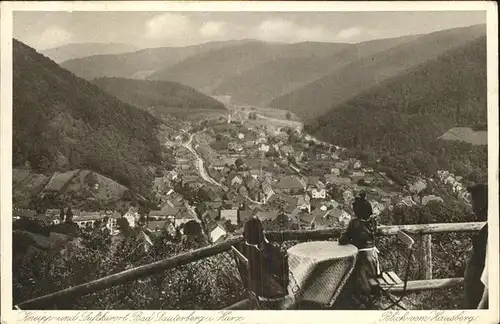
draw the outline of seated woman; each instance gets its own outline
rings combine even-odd
[[[281,269],[281,274],[279,268],[286,268],[287,265],[284,259],[279,257],[273,247],[264,236],[262,224],[259,219],[253,218],[246,222],[244,229],[244,241],[240,246],[239,251],[249,260],[250,268],[249,281],[247,284],[249,289],[256,293],[258,296],[266,298],[278,298],[286,295],[287,283],[287,278],[283,274],[287,274],[286,269]]]
[[[355,293],[366,294],[370,292],[370,288],[369,279],[380,275],[380,267],[378,257],[378,251],[375,245],[375,236],[377,228],[376,220],[372,216],[372,209],[371,205],[366,199],[366,195],[363,191],[355,200],[353,204],[353,209],[356,217],[351,220],[346,230],[341,236],[338,243],[342,245],[351,244],[357,247],[359,252],[357,262],[351,277],[353,280],[352,287]]]

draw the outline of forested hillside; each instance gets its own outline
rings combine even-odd
[[[369,41],[356,44],[339,44],[340,50],[331,51],[326,55],[313,55],[316,50],[312,47],[316,43],[304,43],[303,47],[311,46],[311,54],[298,57],[290,57],[274,58],[245,72],[226,77],[220,85],[213,90],[213,94],[226,94],[231,95],[232,101],[242,104],[259,105],[264,106],[277,97],[306,85],[318,79],[343,66],[362,58],[412,40],[419,36],[411,36]]]
[[[154,107],[171,107],[189,109],[193,108],[198,109],[225,109],[224,105],[218,101],[190,87],[175,82],[143,80],[137,80],[121,78],[101,78],[91,81],[106,92],[115,96],[122,101],[143,109]]]
[[[95,85],[76,76],[21,42],[14,40],[13,53],[13,166],[28,165],[36,172],[46,172],[80,168],[87,169],[103,174],[134,190],[144,193],[150,190],[152,176],[146,167],[160,163],[160,145],[155,134],[160,122],[154,117],[105,93]]]
[[[410,173],[421,172],[428,174],[435,173],[437,169],[446,169],[467,177],[472,181],[480,179],[485,180],[487,168],[487,147],[456,141],[446,141],[437,139],[450,128],[458,126],[468,126],[483,125],[487,122],[486,49],[486,36],[444,53],[437,58],[390,79],[337,106],[332,106],[330,112],[308,125],[307,129],[326,140],[344,146],[357,149],[359,154],[373,161],[377,158],[382,158],[381,163]]]
[[[421,36],[416,39],[360,59],[342,67],[323,77],[318,80],[274,100],[268,105],[274,108],[289,110],[297,114],[305,120],[310,121],[328,112],[331,108],[388,79],[394,77],[408,69],[436,58],[440,54],[455,47],[460,46],[478,37],[484,36],[486,31],[484,24],[469,27],[450,29]]]
[[[254,41],[225,47],[220,49],[209,51],[201,55],[194,55],[179,63],[166,68],[162,70],[157,70],[150,78],[154,80],[165,80],[174,81],[191,86],[199,90],[206,92],[211,92],[229,77],[243,75],[247,71],[262,64],[279,60],[283,58],[319,58],[329,56],[349,46],[349,44],[325,43],[320,43],[310,42],[293,44],[275,43],[269,43],[258,41]],[[223,95],[232,93],[220,93],[218,90],[217,94]]]
[[[137,51],[137,48],[130,44],[116,43],[73,43],[41,51],[42,54],[52,59],[57,63],[63,62],[67,60],[81,58],[95,55],[112,54],[118,54]]]
[[[208,51],[230,45],[248,42],[246,39],[241,41],[221,42],[211,42],[203,44],[184,47],[171,47],[149,48],[130,53],[116,54],[98,55],[77,59],[70,60],[60,63],[62,67],[85,79],[90,80],[101,77],[119,77],[139,79],[144,79],[148,77],[156,71],[176,64],[193,55],[200,55]]]

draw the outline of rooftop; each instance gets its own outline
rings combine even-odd
[[[274,184],[274,187],[280,189],[305,189],[306,187],[305,183],[302,180],[295,176],[283,176],[278,182]]]

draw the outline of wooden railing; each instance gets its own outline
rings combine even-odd
[[[93,281],[22,302],[15,307],[22,309],[40,309],[49,305],[57,305],[59,300],[78,297],[130,282],[153,274],[171,269],[196,261],[221,253],[229,251],[232,246],[241,242],[243,237],[237,237],[217,244],[187,252],[170,258],[110,275]],[[410,234],[419,235],[450,232],[472,232],[480,230],[485,223],[481,222],[472,222],[468,223],[443,223],[393,226],[379,226],[377,235],[386,236],[395,235],[398,230],[402,230]],[[339,237],[343,229],[330,229],[287,231],[272,231],[266,232],[266,237],[271,241],[290,241],[323,240]],[[409,290],[416,290],[442,288],[459,284],[463,278],[448,278],[450,279],[428,280],[424,280],[419,282],[409,283]]]

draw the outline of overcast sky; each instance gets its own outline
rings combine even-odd
[[[301,13],[281,12],[72,12],[14,12],[14,37],[39,50],[55,47],[69,43],[94,42],[116,42],[132,44],[140,48],[167,46],[183,46],[217,40],[252,39],[283,42],[316,41],[355,43],[372,39],[395,37],[405,35],[426,33],[438,30],[483,23],[487,22],[485,12],[446,11],[448,12],[305,12]]]

